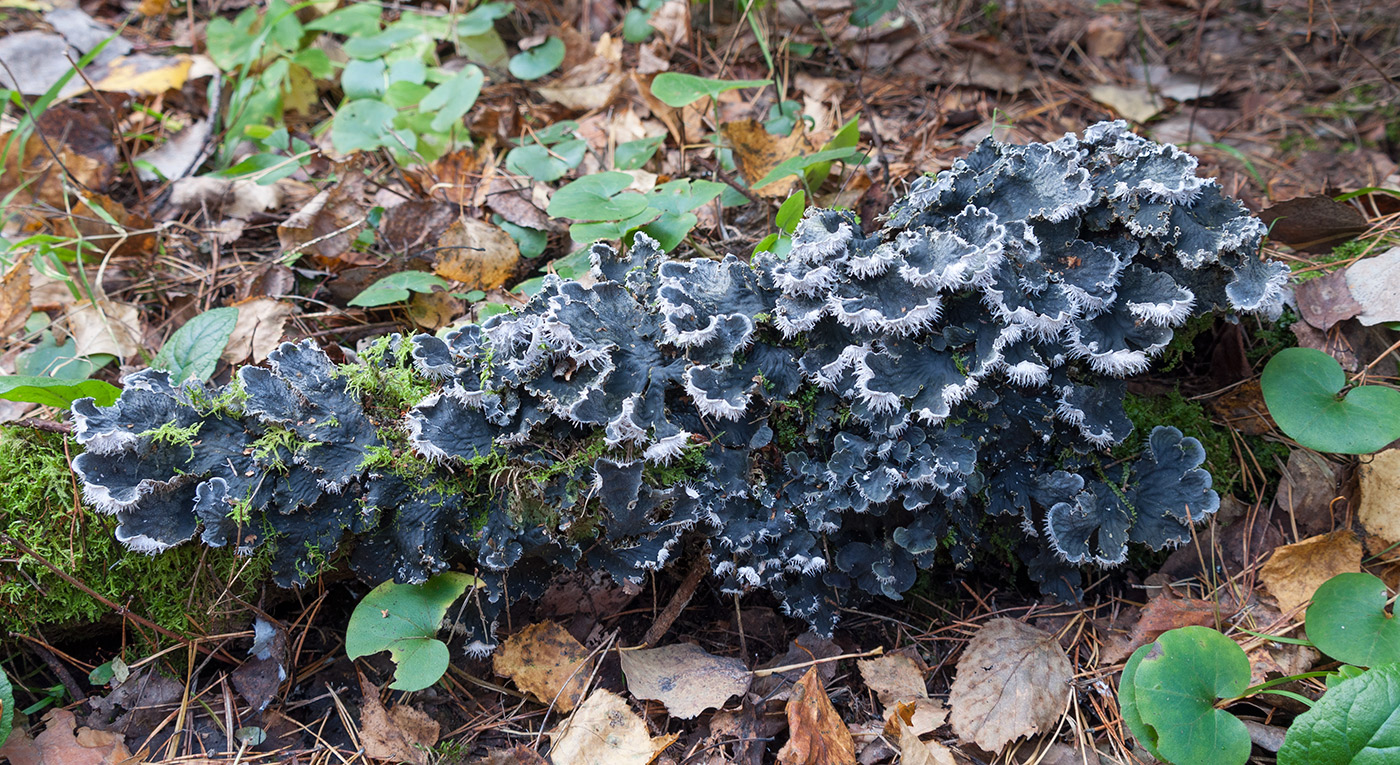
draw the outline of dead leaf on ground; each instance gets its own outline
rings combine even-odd
[[[902,765],[956,765],[952,751],[941,743],[934,741],[923,742],[913,720],[916,714],[916,705],[912,703],[901,703],[893,710],[885,725],[886,736],[898,743]]]
[[[1101,84],[1090,87],[1088,93],[1093,100],[1114,110],[1118,115],[1137,123],[1144,123],[1161,112],[1166,106],[1166,102],[1143,86],[1122,86],[1110,84]]]
[[[192,173],[213,148],[209,141],[212,130],[212,121],[200,119],[164,141],[155,147],[136,156],[137,164],[136,171],[141,180],[150,181],[180,179]]]
[[[809,142],[800,123],[789,136],[779,136],[769,133],[762,123],[749,119],[723,123],[720,128],[727,144],[731,147],[744,178],[751,184],[762,179],[782,162],[800,154],[816,150]],[[781,198],[786,196],[797,181],[795,177],[789,176],[753,189],[754,193],[764,197]]]
[[[1284,513],[1291,525],[1304,537],[1329,532],[1336,526],[1332,504],[1339,495],[1337,471],[1323,456],[1306,449],[1295,449],[1290,452],[1274,500],[1275,511]]]
[[[526,178],[514,182],[501,174],[492,179],[485,201],[488,207],[507,221],[516,225],[541,230],[548,230],[550,226],[548,218],[543,211],[531,201],[531,186]]]
[[[85,727],[78,727],[74,713],[64,709],[53,709],[45,715],[46,730],[31,740],[22,729],[15,729],[0,751],[0,759],[7,758],[12,765],[124,765],[133,758],[125,745],[123,735],[117,732],[95,730]]]
[[[75,355],[109,354],[125,359],[138,354],[142,347],[142,334],[139,307],[133,304],[121,303],[100,299],[96,304],[86,300],[69,307],[66,314],[68,331],[75,340]]]
[[[1295,295],[1300,313],[1306,322],[1319,330],[1326,331],[1339,322],[1355,317],[1363,311],[1363,307],[1354,300],[1348,287],[1346,271],[1341,270],[1305,281],[1295,287]]]
[[[799,664],[810,661],[829,658],[841,654],[841,649],[830,639],[808,632],[792,640],[786,652],[760,665],[757,669],[768,669]],[[757,678],[751,690],[754,695],[772,702],[783,702],[790,698],[794,685],[803,677],[804,669],[794,669],[779,673]],[[830,682],[836,675],[836,662],[823,662],[815,666],[824,682]]]
[[[1388,449],[1374,455],[1369,462],[1364,462],[1359,466],[1360,496],[1358,518],[1368,532],[1393,544],[1400,541],[1400,449]]]
[[[471,761],[469,765],[548,765],[547,761],[531,748],[520,745],[513,748],[494,751],[481,758]]]
[[[261,363],[281,342],[285,326],[295,309],[292,304],[267,297],[255,297],[233,304],[239,311],[237,321],[221,356],[222,360],[232,364],[251,358],[253,363]]]
[[[854,744],[851,734],[831,703],[816,667],[812,667],[794,687],[786,708],[790,738],[778,753],[777,762],[781,765],[852,765],[856,762]]]
[[[1214,624],[1218,609],[1216,604],[1202,599],[1172,597],[1168,595],[1160,595],[1148,601],[1142,610],[1140,617],[1127,636],[1115,636],[1104,648],[1101,664],[1115,664],[1127,658],[1138,648],[1154,641],[1162,634],[1172,629],[1187,626],[1205,626]]]
[[[1393,247],[1384,252],[1361,260],[1346,269],[1346,282],[1353,299],[1363,308],[1356,318],[1362,325],[1371,326],[1381,323],[1400,321],[1400,247]]]
[[[437,743],[440,732],[440,724],[419,709],[400,704],[386,711],[379,699],[378,689],[360,672],[359,677],[362,694],[359,737],[368,758],[427,765],[430,761],[430,750]]]
[[[464,303],[449,293],[441,290],[428,293],[412,293],[407,308],[409,316],[416,325],[430,331],[435,331],[450,324],[464,313]]]
[[[1334,575],[1359,571],[1363,552],[1361,543],[1351,530],[1341,530],[1277,548],[1260,570],[1260,576],[1269,593],[1274,596],[1284,613],[1297,611],[1310,600],[1318,587]]]
[[[1269,238],[1299,250],[1318,253],[1330,253],[1333,246],[1363,233],[1368,227],[1367,219],[1352,205],[1336,201],[1328,196],[1317,195],[1286,200],[1261,211],[1258,216],[1270,227]]]
[[[277,208],[282,204],[284,195],[281,184],[259,185],[253,181],[206,177],[184,177],[171,184],[170,197],[162,217],[177,217],[183,213],[203,213],[210,222],[216,223],[228,218],[244,221],[259,213]],[[232,239],[224,239],[226,243],[237,239],[242,232],[241,225]]]
[[[1026,65],[1023,57],[1013,53],[1006,53],[995,57],[979,52],[974,52],[965,64],[957,67],[954,83],[1010,94],[1018,93],[1029,88],[1035,80],[1033,71]]]
[[[647,765],[679,738],[676,733],[652,738],[644,720],[631,709],[623,698],[609,691],[600,689],[591,693],[574,714],[548,733],[552,743],[549,755],[554,765]]]
[[[1272,421],[1268,416],[1259,381],[1255,378],[1234,387],[1223,395],[1208,400],[1207,405],[1214,416],[1243,435],[1261,435],[1272,431]]]
[[[672,716],[682,719],[692,719],[707,709],[722,707],[729,698],[747,692],[753,676],[738,659],[717,657],[690,642],[657,648],[619,652],[621,667],[626,679],[628,690],[634,697],[662,702]]]
[[[19,254],[0,278],[0,337],[7,337],[23,327],[31,313],[30,290],[30,262],[31,253],[26,251]]]
[[[610,34],[604,33],[595,45],[592,57],[570,68],[546,86],[540,86],[535,89],[540,96],[575,111],[589,111],[601,109],[615,98],[625,76],[620,71],[621,39],[614,41]]]
[[[588,650],[561,626],[551,621],[545,621],[529,626],[507,639],[495,653],[493,667],[496,674],[513,680],[518,687],[542,703],[554,705],[560,712],[566,713],[573,709],[583,697],[591,672]]]
[[[1073,669],[1063,649],[1053,635],[1015,620],[1003,618],[990,621],[982,627],[966,646],[958,662],[956,677],[949,696],[950,718],[954,731],[962,740],[972,742],[990,752],[998,752],[1012,740],[1052,730],[1064,711],[1069,692]]]
[[[920,659],[903,652],[894,652],[872,659],[862,659],[857,662],[860,673],[866,684],[876,695],[884,709],[887,723],[897,707],[908,705],[913,710],[912,719],[906,722],[918,736],[931,732],[941,726],[946,718],[946,712],[941,702],[930,699],[924,678],[927,668]]]
[[[322,191],[284,221],[277,229],[279,242],[286,253],[297,252],[319,256],[323,265],[336,265],[340,262],[364,265],[365,258],[348,257],[355,239],[366,224],[365,209],[362,197],[365,175],[352,168],[350,172],[341,172],[341,181],[330,188]]]
[[[109,125],[103,124],[96,115],[56,104],[37,117],[35,130],[24,141],[12,140],[13,133],[0,134],[0,143],[6,150],[0,176],[0,195],[7,195],[23,186],[10,203],[15,206],[37,202],[65,210],[64,200],[75,185],[83,190],[99,193],[104,192],[115,176],[115,165],[119,156]]]
[[[513,270],[520,257],[518,246],[504,230],[487,222],[473,218],[461,218],[453,222],[438,240],[435,271],[440,276],[463,283],[467,289],[491,290],[502,286]]]

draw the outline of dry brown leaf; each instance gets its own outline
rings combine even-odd
[[[263,186],[249,180],[236,180],[208,177],[184,177],[172,184],[168,206],[172,212],[206,212],[214,221],[223,216],[245,220],[258,213],[273,209],[282,204],[283,192],[280,183]]]
[[[95,354],[109,354],[124,359],[135,355],[140,351],[142,334],[139,309],[135,304],[121,303],[100,299],[96,304],[85,300],[69,307],[66,316],[68,330],[75,342],[75,354],[81,356]]]
[[[538,94],[571,110],[580,111],[590,111],[600,109],[612,101],[625,77],[620,71],[621,40],[615,41],[605,32],[594,47],[594,55],[587,60],[570,68],[561,76],[546,86],[540,86],[535,89]]]
[[[24,252],[18,255],[0,279],[0,337],[7,337],[23,327],[31,312],[30,252]]]
[[[1359,490],[1360,498],[1358,518],[1368,531],[1392,544],[1400,541],[1400,449],[1390,449],[1375,454],[1370,461],[1361,463],[1358,471],[1360,482]]]
[[[506,220],[516,225],[541,230],[548,230],[550,226],[548,218],[540,207],[536,206],[531,199],[532,191],[530,184],[523,179],[518,187],[505,177],[498,175],[492,180],[484,203],[493,211]]]
[[[463,283],[467,289],[491,290],[502,286],[511,273],[520,257],[518,245],[503,229],[484,221],[472,218],[460,218],[449,226],[439,239],[435,272],[442,277]]]
[[[444,291],[435,291],[428,293],[412,293],[407,307],[409,315],[416,325],[432,332],[446,326],[463,313],[463,302]]]
[[[956,765],[952,751],[941,743],[934,741],[925,742],[913,721],[917,713],[915,703],[900,703],[892,710],[885,726],[886,737],[898,742],[902,765]]]
[[[221,356],[222,360],[232,364],[241,362],[251,357],[253,363],[261,363],[280,344],[286,323],[294,311],[294,305],[268,297],[255,297],[233,304],[239,311],[235,327]]]
[[[566,629],[551,621],[545,621],[529,626],[507,639],[495,653],[493,668],[497,675],[511,678],[519,688],[543,703],[554,705],[559,711],[567,713],[575,707],[583,697],[591,672],[589,653]]]
[[[1363,325],[1370,326],[1380,323],[1400,321],[1400,247],[1393,247],[1384,252],[1357,262],[1346,269],[1346,281],[1353,298],[1363,309],[1356,319]]]
[[[109,126],[100,121],[96,115],[56,104],[38,117],[35,131],[23,143],[11,139],[12,133],[0,134],[0,143],[6,151],[0,171],[0,195],[7,195],[23,186],[10,202],[14,207],[37,201],[58,209],[66,209],[65,199],[75,183],[81,190],[102,193],[112,180],[119,155]]]
[[[1334,575],[1359,571],[1363,552],[1361,543],[1352,531],[1342,530],[1277,548],[1261,569],[1260,576],[1265,586],[1277,601],[1281,610],[1286,613],[1298,610],[1311,599],[1318,587]]]
[[[135,53],[114,60],[93,70],[90,76],[94,90],[109,92],[120,92],[138,96],[153,96],[162,94],[169,90],[179,90],[188,80],[217,74],[219,70],[213,61],[202,55],[179,54],[172,56],[159,56],[143,53]]]
[[[1091,20],[1085,27],[1085,48],[1089,55],[1098,58],[1111,58],[1117,56],[1128,38],[1128,33],[1125,27],[1115,16],[1101,15]]]
[[[1166,106],[1166,102],[1143,86],[1127,87],[1109,84],[1101,84],[1089,87],[1088,94],[1093,100],[1110,108],[1126,119],[1139,123],[1143,123],[1160,113]]]
[[[619,652],[621,667],[626,679],[628,691],[638,698],[661,701],[672,716],[682,719],[692,719],[707,709],[721,707],[731,696],[742,695],[749,687],[753,676],[738,659],[716,657],[690,642],[650,649]]]
[[[45,715],[46,730],[31,740],[22,729],[14,730],[4,746],[0,748],[0,760],[7,759],[13,765],[125,765],[134,759],[126,748],[123,737],[119,732],[99,731],[77,726],[74,714],[66,709],[53,709]]]
[[[364,174],[359,172],[342,173],[342,181],[316,195],[299,210],[287,218],[277,229],[279,242],[285,251],[316,255],[332,261],[344,259],[358,234],[366,225],[365,208],[361,198],[365,179]]]
[[[1332,247],[1365,232],[1368,227],[1367,218],[1351,204],[1339,202],[1327,195],[1314,195],[1285,200],[1261,211],[1258,216],[1269,228],[1269,239],[1287,244],[1295,249],[1309,252],[1330,253]]]
[[[990,752],[998,752],[1011,740],[1052,730],[1064,711],[1074,671],[1063,649],[1053,635],[1012,619],[1002,618],[986,623],[969,642],[958,662],[956,678],[951,689],[949,700],[953,730],[962,740],[972,742]]]
[[[887,722],[898,707],[908,704],[914,710],[910,724],[916,735],[924,735],[940,727],[946,718],[946,712],[941,702],[929,699],[924,678],[926,669],[921,660],[902,652],[893,652],[877,658],[857,661],[858,667],[867,687],[874,691],[885,709],[885,717]]]
[[[470,765],[548,765],[545,759],[532,749],[522,744],[508,750],[504,749],[490,752],[482,758],[470,761]]]
[[[781,765],[853,765],[856,761],[853,738],[831,703],[816,668],[812,667],[794,687],[786,708],[790,738],[778,753],[777,762]]]
[[[553,745],[549,753],[553,765],[647,765],[676,740],[677,734],[652,738],[644,721],[627,704],[623,698],[606,690],[599,689],[590,694],[574,714],[548,734]]]
[[[1148,602],[1130,633],[1125,637],[1115,637],[1104,650],[1102,661],[1106,664],[1116,664],[1129,656],[1138,648],[1154,641],[1164,632],[1184,626],[1204,626],[1214,624],[1218,609],[1216,604],[1206,600],[1159,595]]]
[[[811,145],[800,124],[787,136],[776,136],[769,133],[763,124],[751,119],[728,122],[721,125],[721,131],[727,143],[732,149],[744,177],[751,184],[762,179],[783,161],[817,148]],[[786,197],[797,181],[796,177],[788,176],[752,190],[758,195],[773,198]]]
[[[437,743],[440,732],[439,724],[425,713],[408,705],[398,705],[386,711],[379,699],[377,688],[361,673],[359,677],[362,693],[359,736],[368,758],[411,763],[415,765],[429,765],[430,749]]]
[[[1307,281],[1294,287],[1299,310],[1304,320],[1317,329],[1326,331],[1339,322],[1355,317],[1363,311],[1363,306],[1354,300],[1348,287],[1346,271],[1338,271]]]

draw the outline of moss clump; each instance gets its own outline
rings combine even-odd
[[[114,539],[115,518],[95,514],[76,499],[76,482],[70,471],[68,453],[78,449],[61,436],[16,428],[0,428],[0,534],[20,542],[40,557],[109,600],[182,635],[207,632],[211,617],[217,618],[227,581],[233,580],[232,595],[249,598],[268,571],[266,553],[243,559],[226,549],[210,549],[197,545],[180,546],[153,557],[130,554]],[[36,628],[72,626],[114,616],[112,609],[68,582],[31,556],[25,555],[5,539],[0,539],[0,557],[7,561],[0,569],[0,632],[28,632]]]
[[[374,422],[396,421],[413,406],[420,402],[434,391],[434,384],[414,371],[411,361],[412,343],[389,335],[376,340],[359,353],[356,361],[342,365],[336,370],[336,376],[344,381],[347,389],[351,394],[362,397],[368,414]]]

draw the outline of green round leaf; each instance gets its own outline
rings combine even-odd
[[[453,124],[459,122],[476,102],[484,81],[484,74],[478,66],[467,65],[452,78],[438,85],[421,101],[420,108],[424,111],[436,113],[431,127],[436,131],[444,132]]]
[[[655,208],[647,207],[641,213],[626,219],[618,221],[584,222],[571,224],[569,229],[570,235],[576,245],[580,246],[603,240],[621,240],[627,232],[642,226],[659,217],[662,213]]]
[[[1396,762],[1400,748],[1400,664],[1386,664],[1344,681],[1331,688],[1311,709],[1297,717],[1288,730],[1284,742],[1277,754],[1278,765],[1383,765]]]
[[[44,377],[0,375],[0,399],[18,402],[34,403],[65,409],[69,408],[73,402],[79,399],[90,397],[100,406],[111,406],[122,391],[108,382],[97,380],[86,380],[76,381]]]
[[[448,283],[442,277],[426,272],[409,270],[393,274],[379,280],[364,290],[347,304],[351,306],[375,307],[393,304],[409,300],[410,292],[429,293],[436,288],[446,288]]]
[[[546,210],[550,216],[556,218],[568,218],[581,221],[621,221],[638,215],[649,206],[647,197],[641,193],[624,191],[632,182],[632,176],[621,172],[603,172],[578,179],[555,191]]]
[[[397,115],[397,110],[382,101],[371,99],[362,99],[349,102],[337,112],[333,120],[331,136],[333,146],[338,153],[347,154],[361,150],[372,150],[387,145],[398,145],[391,136],[392,122]]]
[[[1164,759],[1156,749],[1157,737],[1156,731],[1144,724],[1137,706],[1134,682],[1137,670],[1143,658],[1155,647],[1152,643],[1140,647],[1131,655],[1120,676],[1119,691],[1120,712],[1125,726],[1143,748],[1156,759]]]
[[[449,607],[469,588],[478,584],[476,578],[460,572],[439,573],[420,585],[402,585],[388,580],[370,592],[353,610],[346,633],[346,652],[353,659],[387,650],[397,667],[391,688],[406,691],[420,690],[430,686],[445,674],[449,659],[447,645],[435,637]]]
[[[1141,658],[1132,677],[1132,698],[1142,725],[1155,736],[1155,745],[1162,759],[1175,765],[1237,765],[1247,762],[1251,745],[1248,732],[1243,722],[1228,712],[1215,708],[1216,699],[1238,696],[1249,684],[1250,664],[1243,650],[1234,642],[1217,631],[1203,627],[1186,627],[1165,632]]]
[[[772,80],[744,80],[730,81],[704,78],[693,75],[670,72],[665,72],[656,76],[651,85],[652,94],[664,103],[674,108],[681,108],[707,96],[714,98],[726,91],[735,89],[766,86],[772,84]]]
[[[376,3],[354,3],[334,11],[308,23],[306,29],[314,31],[325,31],[348,36],[365,37],[378,34],[381,9]]]
[[[517,54],[510,59],[508,70],[517,79],[529,81],[538,79],[552,72],[562,64],[565,56],[565,44],[558,38],[549,36],[544,43]]]
[[[547,246],[548,240],[548,234],[544,231],[514,224],[498,215],[492,215],[492,222],[507,232],[517,244],[522,257],[529,258],[537,257],[543,253]]]
[[[614,152],[614,167],[618,170],[634,170],[641,169],[654,155],[665,139],[666,135],[662,134],[618,144]]]
[[[580,164],[587,149],[587,143],[581,139],[573,139],[548,147],[537,143],[513,148],[507,154],[505,162],[507,169],[514,173],[528,176],[544,182],[551,182],[563,177],[567,172]]]
[[[649,39],[654,30],[650,24],[651,14],[639,7],[633,7],[625,14],[623,24],[623,36],[625,41],[631,43],[642,43]]]
[[[368,60],[380,58],[420,35],[421,31],[408,24],[396,23],[379,33],[367,36],[357,36],[349,38],[343,45],[344,52],[352,58]]]
[[[1305,617],[1307,636],[1319,650],[1338,661],[1368,667],[1400,661],[1400,623],[1385,607],[1390,594],[1382,580],[1368,573],[1344,573],[1331,578],[1317,589]]]
[[[239,314],[237,307],[223,307],[206,311],[192,318],[171,335],[150,364],[151,368],[168,370],[173,381],[180,382],[193,378],[205,383],[210,378],[225,347],[234,330]]]
[[[1346,384],[1346,375],[1337,361],[1327,354],[1313,349],[1291,348],[1279,352],[1267,363],[1261,379],[1261,387],[1267,408],[1280,429],[1303,446],[1322,452],[1361,454],[1377,451],[1400,437],[1400,391],[1376,385],[1363,385],[1349,391],[1340,399],[1337,395]]]
[[[684,239],[687,234],[698,224],[698,218],[694,213],[686,212],[679,215],[667,212],[663,214],[657,219],[639,228],[640,231],[644,232],[656,240],[663,251],[668,252],[675,249]]]

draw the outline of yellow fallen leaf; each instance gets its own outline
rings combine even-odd
[[[1276,548],[1269,559],[1260,570],[1260,576],[1265,586],[1278,602],[1280,609],[1285,613],[1299,609],[1310,599],[1321,584],[1337,574],[1360,571],[1360,565],[1363,554],[1362,544],[1352,531],[1344,530],[1310,538],[1297,543]]]
[[[543,703],[552,704],[561,712],[570,712],[582,698],[591,674],[591,663],[588,651],[560,625],[550,621],[531,625],[507,639],[495,653],[493,667],[496,674],[511,678],[519,688]]]
[[[518,247],[510,235],[498,227],[484,221],[472,218],[458,218],[438,239],[438,260],[434,271],[442,277],[463,283],[469,289],[491,290],[502,286],[511,273],[520,256]]]

